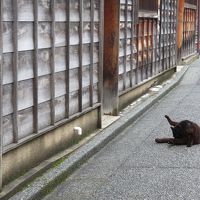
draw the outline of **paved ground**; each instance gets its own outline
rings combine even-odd
[[[158,102],[136,122],[125,130],[104,148],[89,160],[64,182],[59,185],[52,193],[45,197],[45,200],[105,200],[124,200],[128,199],[133,200],[186,200],[200,200],[200,145],[192,146],[190,149],[185,146],[173,146],[166,144],[156,144],[153,139],[171,134],[170,128],[164,117],[167,113],[172,119],[179,120],[187,119],[192,120],[200,124],[200,61],[198,60],[192,64],[180,84],[166,96]]]
[[[164,117],[166,113],[173,119],[179,120],[188,119],[192,120],[200,124],[200,59],[192,64],[180,84],[161,100],[158,102],[136,122],[125,130],[98,153],[94,156],[78,170],[64,182],[59,185],[52,193],[45,197],[45,200],[59,200],[63,199],[70,200],[102,200],[115,200],[119,199],[124,200],[128,199],[135,200],[140,200],[150,199],[154,200],[169,199],[173,200],[186,199],[184,200],[200,199],[200,145],[193,146],[189,148],[185,146],[173,146],[166,144],[156,144],[153,140],[157,137],[172,135],[168,124]]]

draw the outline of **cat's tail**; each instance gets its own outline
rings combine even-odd
[[[172,121],[167,114],[166,116],[165,114],[165,117],[171,126],[175,126],[179,123],[178,122]]]

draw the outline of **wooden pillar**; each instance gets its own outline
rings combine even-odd
[[[105,1],[104,6],[104,56],[103,77],[103,111],[105,114],[118,115],[118,67],[119,45],[119,18],[120,4],[119,0],[108,0],[110,1]]]
[[[2,108],[3,102],[3,72],[2,68],[4,67],[2,66],[3,60],[3,38],[2,40],[3,36],[3,29],[2,20],[3,22],[2,15],[2,8],[3,4],[2,0],[0,0],[0,192],[2,189],[2,161],[3,145],[3,133],[2,129],[3,123],[2,124],[3,112]]]
[[[184,10],[184,6],[185,0],[179,0],[178,11],[178,33],[177,31],[178,37],[177,37],[178,39],[177,43],[179,50],[182,46],[183,38],[183,26]]]

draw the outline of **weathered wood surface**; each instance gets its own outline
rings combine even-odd
[[[14,17],[13,11],[14,7],[13,0],[2,0],[3,6],[3,10],[2,14],[3,18],[3,61],[2,65],[3,71],[3,95],[2,99],[3,109],[3,128],[4,146],[13,143],[14,139],[13,135],[14,129],[13,125],[14,119],[18,127],[18,140],[49,126],[52,122],[52,117],[55,118],[55,122],[66,118],[66,113],[69,106],[69,116],[78,113],[80,105],[83,110],[91,106],[91,100],[94,104],[99,102],[99,84],[100,52],[99,48],[100,44],[100,0],[83,0],[81,10],[79,4],[79,0],[75,0],[68,2],[65,0],[54,0],[54,4],[49,0],[18,0],[16,5],[17,11],[17,18]],[[13,73],[13,62],[17,66],[16,77]],[[82,12],[82,16],[80,19],[80,9]],[[56,92],[51,92],[53,87]],[[80,36],[80,24],[82,30]],[[17,31],[14,31],[14,27],[17,27]],[[15,101],[13,94],[16,94]],[[82,95],[80,97],[80,91],[82,91]],[[16,114],[13,115],[14,109]],[[91,1],[93,4],[91,9]],[[65,105],[68,101],[69,105]],[[66,29],[69,25],[69,30]],[[80,63],[80,56],[82,58]],[[66,57],[67,52],[69,53]]]
[[[104,30],[104,58],[103,79],[104,96],[103,101],[104,113],[108,114],[117,115],[118,115],[118,72],[119,40],[119,35],[120,37],[119,28],[119,12],[120,4],[116,3],[116,1],[115,0],[111,0],[109,1],[105,1],[105,16],[104,25],[105,23]]]
[[[4,117],[3,118],[3,146],[9,145],[9,144],[13,143],[14,139],[13,132],[13,117],[12,115],[8,115]]]

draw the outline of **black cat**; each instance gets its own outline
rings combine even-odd
[[[193,145],[200,144],[200,127],[195,123],[188,120],[184,120],[180,122],[175,122],[170,119],[166,114],[165,116],[169,123],[172,127],[171,127],[173,135],[173,138],[157,138],[154,140],[158,143],[167,143],[177,145],[187,145],[187,147],[191,147]]]

